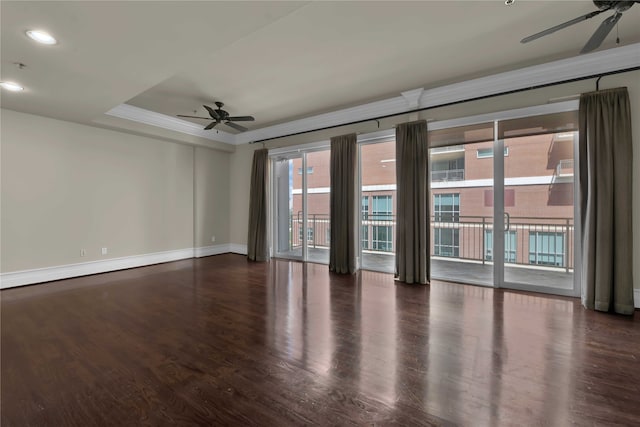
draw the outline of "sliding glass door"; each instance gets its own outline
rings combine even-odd
[[[330,191],[329,172],[330,152],[326,150],[290,154],[273,158],[274,218],[273,238],[275,257],[323,263],[329,263],[330,223],[329,199]]]
[[[431,265],[432,277],[443,280],[491,286],[494,284],[494,269],[492,253],[492,247],[487,245],[486,236],[492,235],[494,214],[493,203],[493,159],[494,125],[491,121],[473,125],[435,129],[430,132],[431,210]]]
[[[275,257],[303,260],[303,245],[304,241],[300,234],[304,231],[304,223],[301,214],[301,200],[302,176],[296,177],[296,172],[303,162],[302,156],[298,154],[273,159],[273,173],[274,215],[275,225],[273,234]]]
[[[508,117],[462,126],[447,126],[447,122],[436,124],[430,131],[432,235],[431,260],[432,277],[437,279],[566,295],[578,295],[574,271],[576,244],[574,158],[577,142],[577,112],[569,105],[548,106],[520,110],[504,113]],[[545,114],[545,109],[561,110]]]
[[[361,143],[360,148],[360,172],[361,194],[360,217],[360,230],[361,269],[372,270],[393,273],[395,269],[396,205],[396,174],[395,139],[391,137],[378,141]]]
[[[574,155],[577,145],[577,111],[559,113],[534,116],[502,121],[498,123],[498,144],[505,153],[502,164],[498,164],[496,169],[502,170],[501,189],[502,200],[497,200],[503,211],[502,238],[505,255],[502,271],[502,287],[548,292],[569,295],[577,294],[574,281],[575,228]]]

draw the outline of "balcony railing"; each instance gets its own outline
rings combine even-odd
[[[573,176],[574,172],[574,160],[572,159],[563,159],[565,160],[560,160],[556,168],[556,175],[560,177],[567,176]]]
[[[431,182],[454,181],[459,181],[464,180],[464,169],[449,169],[451,170],[431,171]]]
[[[505,222],[505,263],[509,264],[545,266],[569,271],[573,270],[574,246],[574,226],[572,218],[506,217]],[[493,217],[478,216],[438,215],[431,218],[431,256],[474,261],[484,264],[492,262],[494,257],[493,226]],[[394,215],[370,213],[362,219],[360,235],[362,249],[366,251],[395,253],[396,220]],[[310,213],[307,220],[307,245],[312,248],[330,248],[330,215]],[[302,247],[303,231],[303,217],[301,212],[291,217],[290,230],[290,248]]]

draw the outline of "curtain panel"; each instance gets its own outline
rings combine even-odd
[[[268,260],[269,252],[267,236],[267,182],[268,160],[268,149],[259,149],[254,152],[251,173],[250,196],[249,216],[247,246],[248,259],[254,261],[264,261]]]
[[[356,206],[356,192],[357,156],[357,134],[350,134],[331,138],[330,179],[330,252],[329,269],[333,272],[344,274],[356,272],[357,241]]]
[[[632,147],[630,103],[626,87],[582,94],[580,98],[579,118],[579,201],[582,225],[581,241],[582,245],[582,302],[585,307],[601,311],[611,311],[622,314],[632,314],[634,310],[632,267]]]
[[[409,283],[428,284],[430,279],[430,266],[429,262],[430,240],[429,156],[426,120],[417,121],[401,124],[396,127],[396,169],[397,191],[397,209],[395,275],[399,281]]]

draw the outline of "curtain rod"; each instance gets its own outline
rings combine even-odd
[[[262,143],[272,140],[316,132],[346,126],[354,125],[371,121],[377,121],[388,118],[413,113],[465,103],[499,96],[534,90],[542,88],[575,82],[594,78],[598,78],[597,85],[602,77],[612,75],[640,70],[640,66],[580,77],[575,78],[518,89],[511,90],[488,95],[445,103],[432,106],[419,108],[407,111],[380,116],[372,118],[358,120],[346,123],[334,125],[272,137],[249,142],[249,144]],[[596,90],[600,89],[597,86]]]

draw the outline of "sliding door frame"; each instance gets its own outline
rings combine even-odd
[[[497,130],[498,122],[506,120],[573,111],[578,111],[579,101],[574,100],[565,101],[528,107],[453,119],[434,122],[430,122],[428,126],[429,131],[458,127],[490,122],[494,122],[493,164],[494,215],[493,254],[503,254],[505,245],[504,234],[504,212],[504,140],[499,139]],[[504,256],[493,256],[494,270],[493,286],[479,283],[471,283],[469,284],[500,288],[505,288],[558,295],[579,297],[581,293],[581,245],[579,237],[581,233],[581,228],[578,199],[578,185],[579,167],[578,162],[574,160],[574,257],[573,288],[567,289],[533,285],[524,283],[505,282],[504,275]],[[577,132],[575,130],[574,145],[574,158],[577,159]]]
[[[429,122],[428,127],[430,131],[490,122],[494,123],[493,165],[494,199],[493,226],[495,231],[493,235],[493,254],[503,254],[505,245],[504,234],[504,140],[498,140],[497,125],[499,121],[578,110],[578,99],[571,100],[459,118]],[[565,289],[539,286],[522,283],[504,283],[504,256],[494,256],[494,272],[493,285],[488,287],[513,289],[570,296],[580,296],[581,256],[581,243],[579,238],[581,229],[578,200],[578,181],[575,177],[579,176],[579,163],[574,160],[574,273],[572,289]],[[268,150],[273,162],[280,156],[285,157],[300,154],[303,160],[303,234],[306,238],[307,212],[306,153],[330,149],[330,142],[326,140],[317,142]],[[358,217],[358,268],[362,263],[361,231],[362,217],[361,201],[362,197],[362,181],[361,146],[383,142],[395,138],[394,129],[390,129],[361,135],[358,136]],[[271,242],[272,253],[276,253],[273,242],[278,231],[275,219],[272,224],[274,237]],[[307,261],[307,243],[304,237],[302,261]],[[577,130],[574,139],[574,159],[577,159]],[[277,197],[276,181],[272,180],[273,194]],[[277,213],[273,212],[275,218]]]

